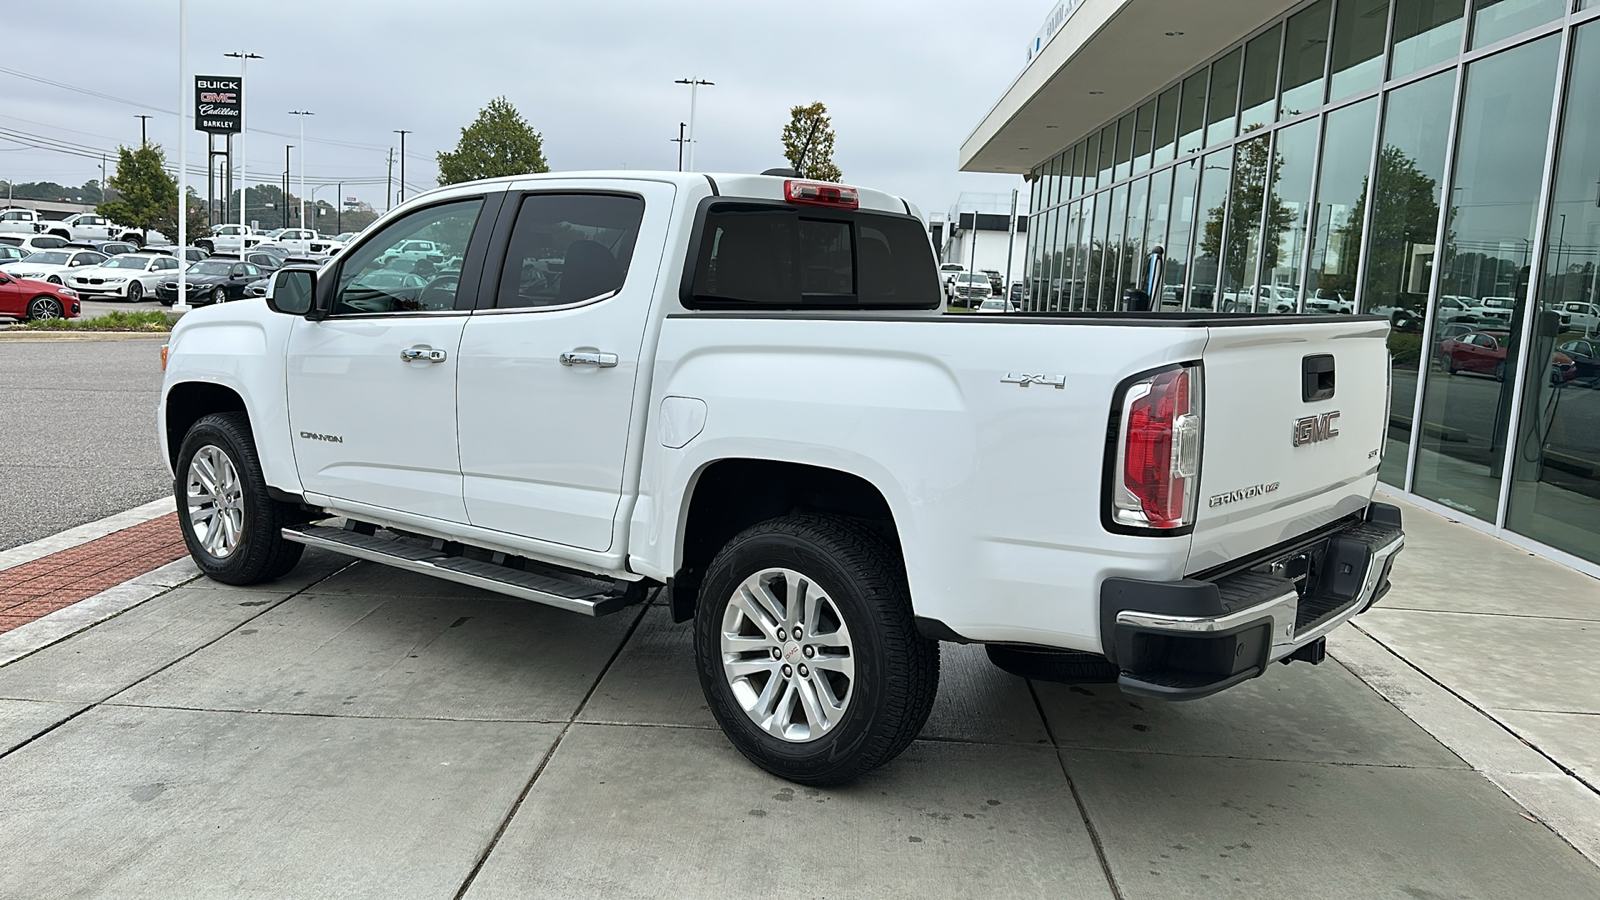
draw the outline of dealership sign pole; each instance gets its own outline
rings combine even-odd
[[[212,134],[230,135],[242,132],[242,77],[226,76],[194,76],[194,112],[195,130],[208,133],[208,150]],[[185,252],[187,233],[180,235],[179,249],[180,275],[178,304],[187,309],[187,284],[181,273],[188,263]],[[241,135],[241,212],[244,208],[242,171],[243,159],[243,143]],[[241,259],[243,248],[243,238],[241,233]]]

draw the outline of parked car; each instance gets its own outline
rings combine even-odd
[[[68,246],[92,249],[112,257],[128,253],[140,252],[143,248],[131,242],[91,240],[87,241],[71,241]]]
[[[187,302],[193,306],[219,303],[245,298],[248,284],[265,276],[264,271],[255,265],[245,262],[207,259],[192,265],[185,272]],[[176,305],[178,294],[178,279],[170,275],[158,285],[157,298],[164,306]]]
[[[1341,291],[1334,291],[1319,289],[1313,295],[1306,298],[1305,305],[1305,312],[1309,314],[1353,314],[1355,310],[1354,300]],[[1387,314],[1374,308],[1373,313],[1378,314]]]
[[[982,274],[958,273],[950,283],[948,293],[950,305],[972,307],[993,294],[988,277]]]
[[[115,241],[134,245],[136,249],[145,243],[145,237],[140,231],[117,225],[104,217],[90,212],[66,216],[62,221],[46,223],[45,233],[71,241]]]
[[[4,270],[18,278],[44,281],[65,286],[67,277],[72,270],[96,266],[108,259],[105,255],[93,250],[79,250],[61,249],[36,252],[21,260],[0,264],[0,270]]]
[[[1460,321],[1469,324],[1479,322],[1483,315],[1485,307],[1475,298],[1457,295],[1441,295],[1437,305],[1437,320],[1442,323],[1448,323]]]
[[[1257,317],[1042,318],[944,315],[937,264],[918,211],[899,197],[845,185],[737,174],[567,172],[444,186],[399,206],[320,270],[281,269],[265,302],[224,304],[182,317],[170,336],[157,427],[179,501],[179,526],[198,570],[223,584],[251,584],[285,576],[308,545],[593,616],[624,610],[657,597],[675,621],[692,621],[692,653],[710,718],[754,765],[803,784],[845,783],[892,759],[916,739],[938,692],[940,641],[984,642],[997,666],[1036,674],[1068,657],[1137,698],[1199,698],[1275,670],[1274,661],[1321,660],[1325,634],[1379,600],[1404,539],[1399,508],[1371,501],[1387,426],[1387,330],[1357,316],[1266,323]],[[385,253],[426,230],[491,269],[423,290],[423,309],[491,314],[421,315],[372,280]],[[1304,379],[1307,358],[1337,360],[1337,390]],[[536,261],[556,257],[556,278],[530,277]],[[1309,699],[1301,711],[1326,726]]]
[[[34,210],[17,207],[8,207],[0,211],[0,235],[27,236],[44,233],[46,225],[44,220]]]
[[[1480,308],[1477,314],[1479,323],[1486,328],[1491,327],[1505,328],[1509,326],[1516,304],[1516,298],[1505,296],[1492,296],[1482,298],[1480,302]]]
[[[77,317],[81,311],[80,301],[74,291],[58,284],[16,277],[0,270],[0,316],[23,319],[36,320]]]
[[[288,256],[271,250],[263,245],[244,253],[242,261],[250,263],[264,270],[267,275],[283,266]],[[213,260],[240,261],[240,255],[235,252],[219,252],[207,258]]]
[[[980,313],[999,313],[1016,312],[1018,308],[1006,298],[1000,297],[990,297],[979,304],[976,311]]]
[[[195,241],[193,245],[209,253],[224,251],[238,252],[242,249],[248,249],[266,240],[266,236],[252,228],[235,224],[219,224],[211,229],[210,234]]]
[[[1440,353],[1447,373],[1453,375],[1464,372],[1490,375],[1500,382],[1509,378],[1507,351],[1510,334],[1502,331],[1473,331],[1458,337],[1447,338],[1440,344]],[[1550,382],[1559,384],[1574,380],[1579,373],[1573,358],[1560,350],[1553,352],[1550,367]]]
[[[191,264],[208,258],[211,254],[206,248],[196,245],[192,245],[182,248],[181,255],[184,261]],[[172,245],[147,246],[143,252],[153,253],[176,257],[180,255],[178,249]]]
[[[52,235],[38,234],[30,236],[13,234],[9,235],[0,235],[0,243],[21,248],[33,252],[44,250],[64,249],[70,246],[66,240]]]
[[[17,261],[25,258],[33,252],[24,248],[13,246],[8,244],[0,243],[0,264]]]
[[[1592,386],[1600,382],[1600,340],[1588,338],[1563,342],[1557,349],[1572,359],[1575,369],[1575,379],[1589,381]]]
[[[288,255],[333,255],[342,245],[330,238],[324,238],[316,230],[295,228],[287,228],[269,232],[259,247],[263,249],[281,248]],[[418,241],[413,243],[426,244],[432,247],[433,241]]]
[[[1010,287],[1008,299],[1014,304],[1020,305],[1024,299],[1025,295],[1025,285],[1021,282],[1013,282]]]
[[[1568,316],[1571,327],[1580,330],[1587,335],[1592,335],[1600,330],[1600,305],[1586,302],[1569,302],[1562,304],[1561,311]]]
[[[996,270],[986,269],[979,272],[987,276],[991,286],[991,294],[998,296],[1004,293],[1005,289],[1004,276]]]
[[[95,266],[71,270],[67,283],[85,299],[105,298],[110,299],[121,299],[136,303],[155,295],[161,281],[174,274],[180,265],[177,260],[169,256],[141,252],[114,256]]]

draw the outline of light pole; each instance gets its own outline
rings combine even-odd
[[[684,165],[684,147],[686,143],[685,133],[686,123],[680,122],[680,132],[678,137],[670,140],[678,144],[678,171],[682,173]]]
[[[152,117],[149,115],[134,115],[141,120],[141,148],[148,145],[147,134],[147,121]]]
[[[306,201],[305,190],[304,133],[305,117],[315,115],[312,111],[300,110],[289,111],[288,114],[297,116],[300,122],[300,130],[301,148],[299,184],[300,188],[300,227],[305,229],[305,205]]]
[[[289,227],[288,215],[288,201],[290,170],[290,151],[295,145],[285,144],[285,166],[282,183],[282,199],[281,228]],[[302,225],[303,223],[303,209],[302,211]]]
[[[185,247],[187,242],[186,161],[187,135],[187,117],[184,111],[188,99],[185,47],[186,15],[186,0],[178,0],[178,76],[179,101],[177,106],[179,131],[178,136],[178,158],[177,173],[180,202],[179,207],[176,255],[178,260],[177,296],[173,308],[174,312],[180,316],[188,311]],[[211,160],[208,155],[208,179]]]
[[[239,59],[241,68],[240,91],[240,156],[238,165],[240,188],[240,218],[239,223],[241,227],[240,244],[241,259],[245,246],[245,232],[248,226],[247,221],[246,139],[247,129],[247,106],[245,100],[245,80],[248,60],[264,58],[249,51],[240,51],[224,54],[225,57]]]
[[[697,78],[678,79],[673,83],[686,84],[691,87],[691,106],[688,127],[687,171],[694,171],[694,155],[697,90],[700,85],[713,86],[713,82],[708,81]]]
[[[394,132],[400,135],[400,180],[397,203],[404,203],[405,179],[405,141],[406,135],[413,132],[406,130],[394,130]]]

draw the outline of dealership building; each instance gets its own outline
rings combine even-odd
[[[1600,0],[1062,0],[1028,44],[1026,66],[960,149],[964,171],[1023,173],[1031,191],[1025,253],[1026,306],[1037,311],[1139,309],[1318,314],[1373,313],[1390,317],[1393,361],[1389,437],[1379,477],[1406,498],[1600,577],[1600,338]]]

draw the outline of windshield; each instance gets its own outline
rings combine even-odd
[[[148,263],[148,258],[136,256],[118,256],[101,263],[102,268],[112,269],[116,268],[139,269],[145,269]]]
[[[231,270],[231,263],[224,261],[203,261],[194,264],[187,269],[188,274],[203,275],[228,275]]]
[[[36,253],[29,257],[33,264],[52,265],[67,265],[70,256],[64,252],[45,251]]]

